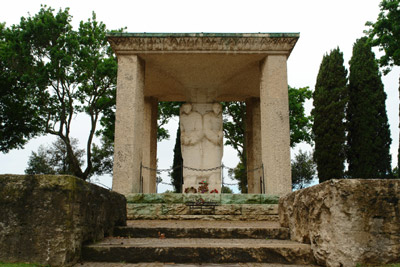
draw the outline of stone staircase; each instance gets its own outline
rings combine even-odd
[[[93,262],[119,262],[134,263],[153,262],[176,263],[211,263],[215,264],[224,263],[237,263],[242,262],[309,265],[314,263],[313,257],[310,245],[290,241],[289,229],[280,227],[278,220],[277,198],[260,195],[201,195],[205,201],[215,201],[220,204],[215,210],[215,214],[192,214],[184,203],[189,200],[196,200],[199,195],[165,194],[136,194],[128,197],[128,219],[127,226],[114,228],[114,237],[109,237],[97,243],[87,245],[83,248],[82,257],[84,261]]]

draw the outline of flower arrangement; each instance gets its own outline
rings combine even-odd
[[[200,185],[198,189],[199,194],[200,193],[204,193],[203,194],[208,192],[209,191],[208,186],[208,182],[205,180],[204,180],[199,183]]]
[[[213,189],[210,193],[219,193],[217,189]]]
[[[191,188],[186,188],[185,191],[185,193],[197,193],[197,189],[193,187],[189,187]]]

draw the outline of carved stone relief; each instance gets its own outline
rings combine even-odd
[[[181,106],[180,115],[181,139],[181,147],[184,167],[183,172],[183,180],[184,178],[183,190],[191,187],[198,188],[201,181],[205,180],[208,182],[210,191],[214,189],[221,191],[221,169],[220,169],[223,152],[222,106],[218,103],[187,103]]]

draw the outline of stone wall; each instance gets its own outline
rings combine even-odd
[[[71,265],[79,259],[82,243],[103,239],[104,235],[111,235],[115,225],[126,225],[126,201],[124,196],[89,183],[71,176],[61,176],[39,175],[32,176],[18,175],[0,175],[0,261],[7,262],[32,262],[57,266]]]
[[[290,228],[291,239],[297,241],[311,244],[314,256],[319,264],[329,266],[354,266],[358,263],[371,264],[379,264],[400,262],[400,180],[331,180],[315,186],[294,192],[284,197],[280,197],[279,209],[281,226]]]

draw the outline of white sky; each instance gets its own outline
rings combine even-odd
[[[13,1],[3,1],[0,10],[0,22],[6,22],[7,26],[19,23],[20,17],[30,14],[35,15],[40,8],[40,4],[45,4],[56,9],[70,7],[70,13],[73,17],[73,24],[76,28],[80,20],[88,20],[92,11],[96,12],[98,20],[104,22],[108,29],[115,29],[127,26],[127,32],[300,32],[300,38],[293,51],[288,61],[288,80],[290,85],[294,87],[301,87],[308,86],[313,90],[316,78],[323,55],[338,46],[344,54],[347,69],[351,55],[353,43],[363,35],[365,21],[375,21],[379,12],[379,6],[380,0],[302,0],[262,0],[258,1],[214,0],[191,1],[187,0],[159,0],[123,1],[119,0],[107,1],[82,1],[70,0],[66,1],[56,0],[48,1],[26,0],[15,0]],[[400,68],[396,68],[388,75],[382,77],[388,97],[386,102],[392,138],[392,166],[397,165],[398,131],[399,118],[398,113],[399,97],[398,93]],[[0,154],[0,174],[5,173],[23,174],[31,151],[36,151],[40,144],[49,144],[55,139],[52,137],[43,137],[32,140],[23,150],[14,150],[7,154]],[[171,135],[170,141],[164,141],[158,144],[159,168],[169,168],[172,164],[172,158],[176,127],[177,123],[173,121],[169,126]],[[84,137],[87,133],[85,118],[78,118],[73,133],[84,145]],[[233,167],[238,163],[234,151],[225,148],[223,162],[227,165]],[[102,177],[101,182],[111,187],[111,177]],[[307,111],[311,110],[312,104],[308,102]],[[160,186],[161,191],[169,188]],[[166,177],[162,178],[167,181]]]

